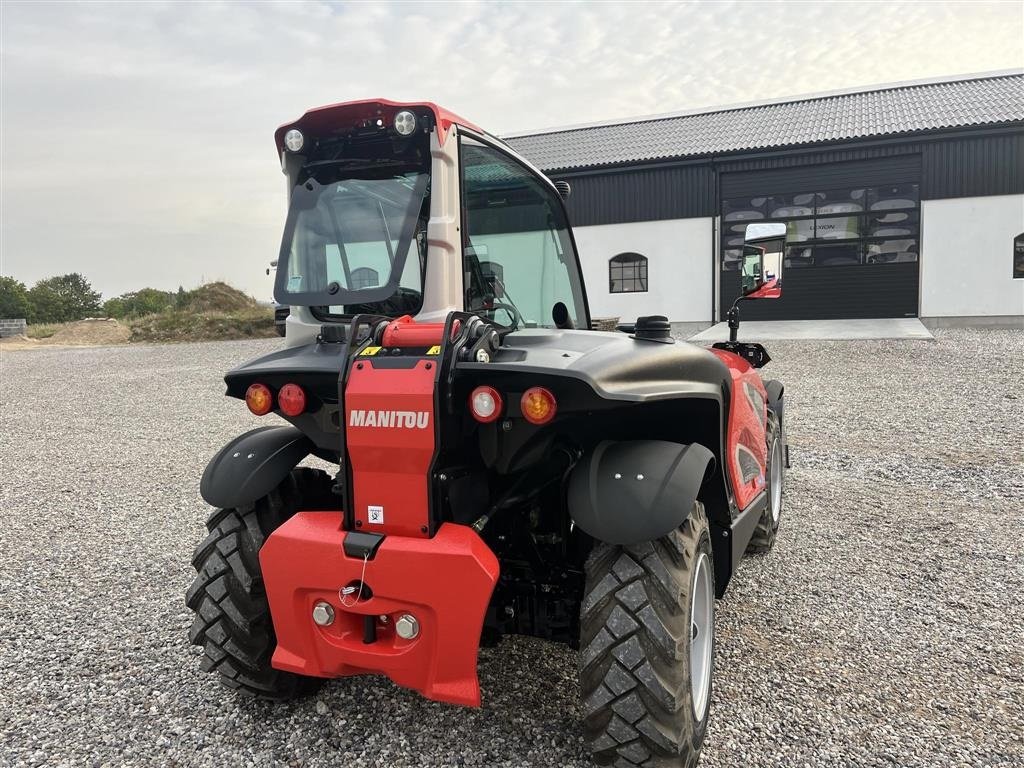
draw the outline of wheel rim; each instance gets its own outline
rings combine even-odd
[[[699,722],[703,720],[708,703],[711,679],[713,635],[713,610],[714,600],[709,557],[702,551],[698,556],[693,583],[691,613],[690,666],[691,692],[695,716]]]
[[[771,511],[773,528],[778,526],[781,514],[782,496],[782,458],[778,439],[772,445],[770,464],[771,502]]]

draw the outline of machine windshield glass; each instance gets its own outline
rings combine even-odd
[[[280,303],[313,307],[319,314],[341,316],[367,312],[387,315],[416,314],[422,305],[422,285],[426,251],[426,227],[429,214],[429,169],[420,164],[384,159],[353,159],[316,163],[304,169],[294,190],[282,246],[274,295]]]

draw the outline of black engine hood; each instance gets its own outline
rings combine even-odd
[[[540,375],[569,377],[587,383],[601,398],[639,402],[673,399],[682,396],[710,397],[721,400],[731,381],[727,367],[710,350],[685,342],[665,343],[635,339],[623,333],[568,330],[524,329],[507,335],[490,363],[458,363],[459,372],[499,373],[530,373]]]

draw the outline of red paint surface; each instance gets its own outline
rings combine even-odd
[[[275,668],[310,676],[333,677],[382,673],[399,685],[415,689],[430,699],[470,706],[480,706],[480,692],[476,669],[478,645],[487,605],[499,574],[498,559],[470,527],[444,523],[432,539],[386,536],[373,560],[365,561],[344,555],[341,511],[297,513],[269,536],[259,555],[278,644],[271,661]],[[401,613],[411,613],[419,621],[420,636],[404,641],[393,632],[394,622]],[[350,595],[343,606],[338,589],[361,579],[373,591],[370,598],[357,602]],[[311,621],[313,605],[323,599],[335,608],[335,623],[324,628]],[[377,622],[377,642],[363,644],[363,616],[388,616],[388,623]]]
[[[350,128],[366,120],[382,118],[387,126],[393,122],[394,115],[403,109],[427,108],[433,113],[438,133],[439,142],[443,145],[452,124],[458,124],[480,131],[474,124],[431,102],[404,103],[381,99],[371,99],[333,104],[309,110],[298,120],[280,126],[275,132],[275,140],[279,156],[284,150],[283,139],[286,132],[293,128],[297,128],[309,139],[319,136],[326,136],[338,131]]]
[[[762,379],[742,357],[725,350],[710,349],[729,369],[732,382],[727,441],[728,465],[731,486],[738,505],[742,509],[746,508],[753,499],[764,490],[767,464],[766,426],[767,422],[767,395]],[[759,466],[758,476],[745,483],[737,454],[742,450],[749,451]],[[745,384],[751,385],[760,397],[760,407],[756,409],[746,391]]]
[[[387,324],[383,333],[381,342],[384,347],[420,347],[441,345],[445,323],[423,323],[415,322],[411,316],[405,315],[394,320]]]
[[[352,474],[355,521],[362,531],[420,537],[428,536],[430,466],[435,452],[434,399],[436,359],[418,359],[412,368],[394,368],[374,367],[372,357],[360,357],[351,369],[345,389],[346,441]],[[383,523],[371,522],[371,508],[382,508]],[[376,424],[359,426],[372,412]],[[415,424],[409,426],[410,413]]]
[[[773,278],[772,280],[764,284],[756,290],[745,296],[746,299],[773,299],[780,298],[782,294],[782,287],[779,278]]]

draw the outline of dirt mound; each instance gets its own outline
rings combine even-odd
[[[204,313],[208,312],[229,313],[252,309],[258,306],[256,301],[242,292],[223,282],[214,282],[199,287],[188,292],[184,305],[177,308],[181,310],[194,313]]]
[[[12,335],[14,336],[0,337],[0,350],[10,351],[14,350],[29,349],[37,346],[39,342],[24,335]]]
[[[22,336],[15,336],[2,339],[2,345],[5,350],[28,349],[50,346],[100,346],[124,344],[129,341],[131,334],[130,328],[113,319],[88,319],[47,327],[57,329],[50,335],[37,338]]]
[[[86,319],[65,324],[51,336],[40,341],[45,344],[68,345],[106,345],[126,343],[131,335],[130,329],[114,319]]]

